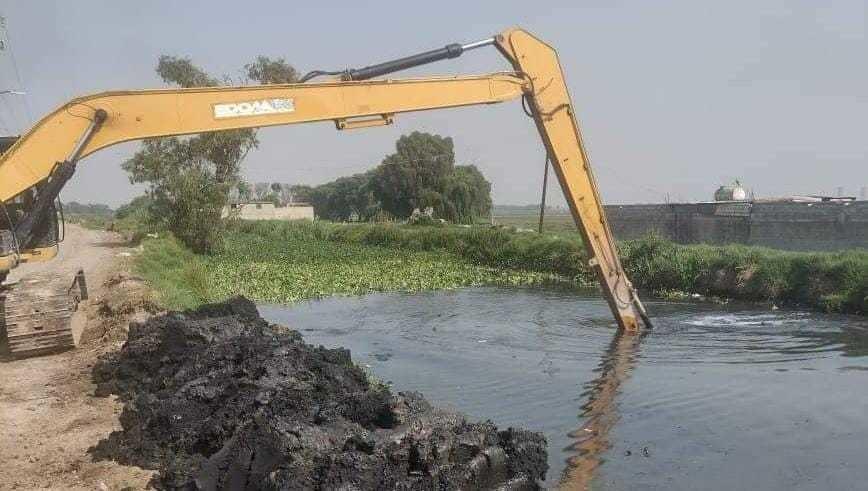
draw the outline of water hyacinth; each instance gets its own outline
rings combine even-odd
[[[313,229],[300,225],[265,233],[240,230],[228,236],[221,251],[211,256],[193,255],[171,237],[148,241],[137,261],[137,271],[153,283],[162,303],[170,308],[185,308],[240,294],[260,302],[283,303],[335,295],[355,295],[381,291],[399,291],[410,292],[487,285],[528,285],[560,281],[556,274],[500,268],[477,264],[445,251],[404,250],[364,244],[335,242],[324,238]]]
[[[187,307],[241,293],[256,300],[279,303],[333,295],[352,295],[378,291],[416,291],[484,285],[524,285],[555,282],[586,286],[596,284],[579,234],[523,234],[499,227],[405,226],[390,224],[338,224],[327,222],[262,222],[238,222],[227,235],[224,249],[211,256],[195,256],[168,237],[146,243],[145,252],[137,261],[139,272],[154,284],[168,307]],[[680,245],[654,237],[619,243],[623,264],[636,287],[669,295],[675,292],[694,293],[709,297],[732,298],[811,307],[818,310],[868,313],[868,252],[799,253],[738,245]]]

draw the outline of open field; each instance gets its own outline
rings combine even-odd
[[[510,215],[495,215],[493,218],[496,225],[508,226],[525,229],[538,230],[539,224],[539,215],[538,214]],[[572,216],[563,214],[547,214],[544,218],[544,232],[552,232],[565,233],[567,232],[578,233]]]

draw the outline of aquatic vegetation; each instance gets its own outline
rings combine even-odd
[[[327,222],[298,222],[294,223],[261,221],[257,222],[242,222],[237,226],[244,232],[266,236],[279,236],[281,230],[302,230],[311,235],[334,242],[369,245],[405,251],[446,251],[479,265],[528,271],[552,273],[584,284],[595,282],[592,272],[586,267],[586,257],[581,238],[578,234],[552,234],[518,233],[509,229],[479,226],[475,227],[449,226],[405,226],[386,223],[380,224],[338,224]]]
[[[678,291],[699,294],[707,298],[730,298],[808,307],[825,311],[868,314],[868,250],[811,253],[782,251],[767,248],[739,245],[681,245],[653,236],[643,239],[618,243],[623,263],[634,284],[641,289],[657,293]],[[524,233],[504,228],[447,226],[425,227],[388,224],[336,224],[324,222],[290,224],[253,222],[240,225],[244,230],[257,234],[272,234],[282,228],[302,228],[319,237],[342,243],[366,244],[412,251],[446,251],[477,264],[495,268],[516,269],[554,274],[580,284],[595,284],[596,280],[588,267],[582,240],[578,234]]]
[[[403,250],[358,243],[346,243],[328,240],[320,228],[299,224],[284,224],[286,227],[264,227],[254,231],[241,228],[227,235],[223,248],[213,255],[195,255],[171,237],[148,240],[136,262],[136,270],[153,284],[161,303],[171,308],[186,308],[240,294],[261,302],[283,303],[334,295],[352,295],[380,291],[416,291],[486,285],[530,285],[562,280],[551,273],[484,266],[442,250]]]
[[[259,301],[285,302],[331,295],[361,294],[373,291],[413,291],[483,285],[524,285],[555,281],[581,285],[596,284],[579,234],[547,234],[523,233],[504,228],[447,226],[404,226],[392,224],[339,224],[327,222],[296,222],[262,221],[237,223],[227,236],[225,249],[211,256],[195,256],[167,238],[148,242],[139,264],[156,263],[138,270],[153,281],[169,305],[187,307],[241,293]],[[623,263],[636,287],[671,297],[674,292],[696,293],[708,298],[731,298],[803,306],[825,311],[868,313],[868,250],[830,253],[801,253],[738,245],[680,245],[655,237],[619,243]]]

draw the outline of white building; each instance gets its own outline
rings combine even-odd
[[[282,206],[275,206],[271,201],[253,201],[255,202],[233,203],[223,208],[223,218],[229,217],[238,218],[246,220],[287,220],[314,219],[314,209],[310,204],[304,203],[295,203]]]

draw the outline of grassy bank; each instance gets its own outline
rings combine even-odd
[[[555,280],[595,284],[579,234],[550,234],[520,233],[485,227],[426,227],[371,224],[345,225],[322,222],[242,222],[229,234],[224,251],[211,257],[194,256],[168,237],[147,242],[138,271],[153,282],[169,306],[186,307],[240,293],[260,301],[281,302],[339,294],[358,294],[374,291],[408,291],[492,284],[532,284]],[[744,246],[684,246],[653,238],[620,244],[624,265],[636,286],[658,293],[685,292],[729,298],[802,306],[825,311],[868,314],[868,251],[832,253],[799,253]]]
[[[744,246],[679,245],[653,237],[620,244],[622,258],[629,275],[638,287],[658,293],[676,291],[754,301],[764,301],[834,312],[868,313],[868,251],[851,251],[831,253],[803,253]],[[299,224],[251,222],[239,225],[247,234],[260,235],[274,234],[277,229],[303,227],[314,231],[318,236],[333,242],[368,245],[406,251],[445,251],[478,265],[555,274],[585,284],[594,282],[593,275],[586,265],[586,256],[579,234],[551,234],[517,233],[506,230],[483,227],[416,227],[372,224],[342,225],[325,223]]]
[[[645,240],[625,242],[622,246],[624,264],[636,285],[657,292],[677,290],[737,299],[773,302],[777,304],[806,307],[823,311],[868,314],[868,251],[849,251],[829,253],[812,253],[792,252],[739,245],[718,246],[700,245],[679,245],[659,239],[650,238]]]
[[[254,227],[243,225],[229,234],[222,251],[211,256],[195,255],[170,236],[146,240],[136,262],[136,271],[152,284],[162,304],[170,308],[188,308],[240,293],[256,301],[282,303],[334,295],[362,294],[377,291],[414,291],[484,285],[525,285],[555,281],[554,275],[542,272],[484,266],[444,250],[411,250],[385,247],[357,242],[333,240],[331,225],[307,223],[261,222]]]

